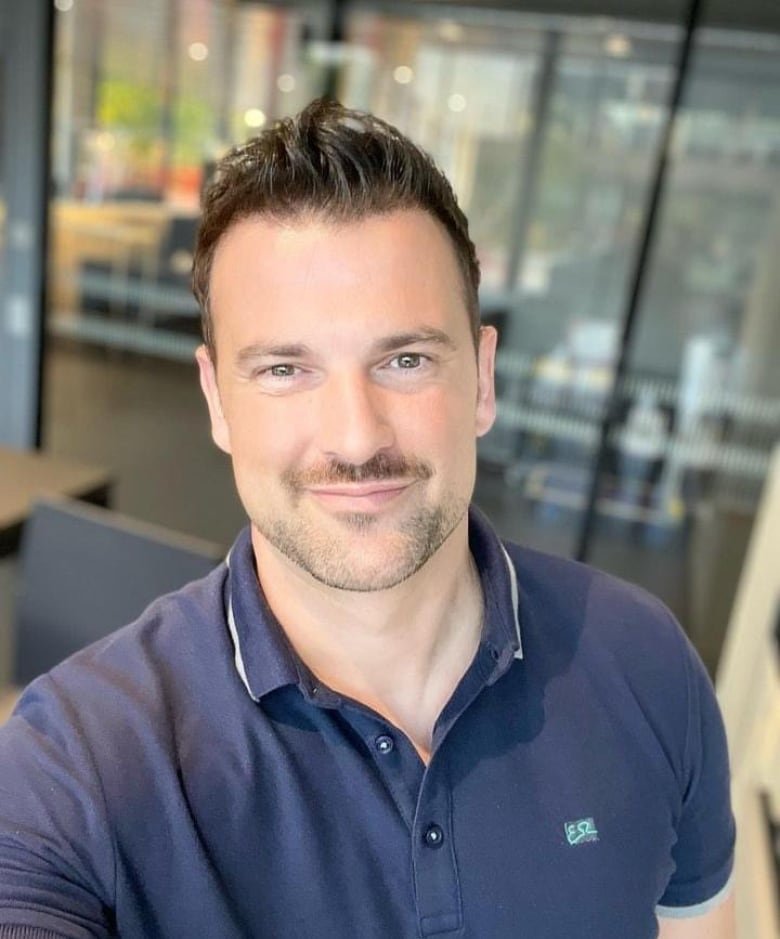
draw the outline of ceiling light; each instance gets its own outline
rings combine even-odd
[[[446,41],[455,42],[463,38],[464,30],[462,25],[453,20],[443,20],[438,25],[438,36]]]
[[[633,52],[633,46],[629,37],[620,33],[613,33],[606,38],[604,42],[604,50],[608,55],[619,58],[626,58]]]
[[[193,61],[200,62],[204,61],[208,57],[209,51],[207,45],[202,42],[192,42],[188,48],[188,55]]]
[[[414,74],[411,68],[405,65],[402,65],[395,68],[393,72],[393,77],[396,82],[400,84],[408,84],[413,80]]]
[[[248,127],[255,128],[259,128],[265,125],[267,119],[265,114],[262,110],[255,108],[250,108],[244,112],[244,122]]]

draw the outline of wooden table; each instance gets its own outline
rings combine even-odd
[[[0,690],[0,725],[6,722],[10,716],[17,701],[21,693],[21,689],[11,686]]]
[[[107,469],[53,456],[43,452],[18,450],[0,446],[0,556],[11,553],[17,549],[23,525],[36,501],[43,497],[69,497],[105,506],[109,501],[113,478]]]

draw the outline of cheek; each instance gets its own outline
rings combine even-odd
[[[409,450],[428,448],[441,458],[446,458],[474,444],[475,436],[475,403],[473,398],[468,397],[460,390],[454,395],[452,389],[443,388],[415,398],[413,406],[405,410],[403,417],[403,443]]]
[[[306,450],[311,433],[307,423],[310,419],[311,408],[302,407],[291,409],[287,401],[258,401],[247,396],[242,400],[234,400],[227,416],[229,424],[234,463],[269,469],[284,468],[297,460]]]

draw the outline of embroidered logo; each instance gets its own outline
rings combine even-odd
[[[564,827],[568,844],[573,846],[589,842],[594,842],[598,841],[598,832],[595,826],[593,818],[585,818],[578,820],[565,823]]]

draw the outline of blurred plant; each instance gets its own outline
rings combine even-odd
[[[173,160],[176,165],[200,165],[209,151],[214,133],[215,115],[213,106],[203,98],[190,95],[179,95],[175,111],[175,131],[173,153]]]
[[[120,79],[107,78],[100,82],[97,95],[97,113],[98,123],[102,128],[123,133],[127,141],[129,150],[136,156],[147,160],[159,138],[162,107],[162,97],[160,88]]]

